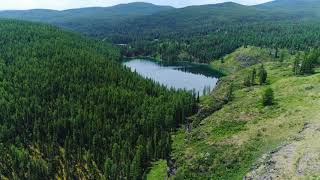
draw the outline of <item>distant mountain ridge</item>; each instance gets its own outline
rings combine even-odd
[[[138,55],[159,57],[163,59],[173,60],[176,59],[188,60],[200,62],[206,62],[231,52],[240,46],[248,44],[258,46],[268,46],[272,47],[277,46],[296,49],[300,49],[307,46],[304,40],[300,42],[297,38],[293,38],[294,42],[289,41],[285,37],[293,36],[303,38],[311,38],[306,41],[314,46],[318,28],[320,13],[320,3],[316,0],[275,0],[275,1],[253,6],[242,5],[232,2],[228,2],[216,4],[190,6],[182,8],[175,8],[168,6],[159,6],[148,3],[132,3],[103,8],[99,7],[72,9],[63,11],[41,10],[19,11],[4,11],[0,12],[0,17],[27,20],[48,23],[76,31],[89,36],[111,42],[117,44],[129,44],[128,49],[123,51],[124,56],[134,56]],[[301,36],[301,31],[312,31],[312,33],[306,33]],[[300,29],[305,25],[307,28]],[[259,40],[255,38],[260,36]]]
[[[83,33],[95,37],[103,38],[111,33],[122,33],[122,28],[131,28],[135,31],[148,31],[155,34],[152,29],[160,27],[172,31],[194,29],[200,30],[204,27],[211,27],[232,22],[239,23],[245,23],[269,20],[281,20],[305,18],[316,18],[320,13],[320,1],[316,0],[277,0],[253,6],[248,6],[232,2],[195,6],[190,6],[182,8],[176,8],[169,6],[162,6],[141,2],[137,2],[126,4],[121,4],[110,7],[94,7],[74,9],[60,11],[44,9],[39,9],[19,11],[0,11],[0,17],[6,18],[42,22],[56,25]],[[216,29],[215,27],[208,29]]]
[[[261,6],[259,7],[270,7],[287,6],[285,7],[292,6],[296,6],[294,7],[301,6],[299,7],[307,5],[306,3],[312,3],[313,6],[315,2],[316,3],[320,3],[318,0],[274,0],[272,1],[256,5],[257,7]]]
[[[124,4],[120,4],[115,6],[107,7],[93,7],[74,9],[63,10],[63,11],[44,9],[20,10],[16,10],[0,11],[0,17],[5,18],[23,20],[33,21],[53,24],[70,29],[94,36],[98,36],[99,34],[99,29],[103,29],[108,28],[114,24],[121,23],[122,21],[136,18],[142,16],[150,15],[158,12],[170,10],[175,8],[168,6],[160,6],[149,3],[136,2],[134,3]],[[94,29],[98,31],[93,34],[88,33]]]
[[[143,16],[115,25],[111,32],[113,33],[122,35],[131,33],[138,34],[148,34],[156,38],[163,36],[167,37],[177,33],[182,34],[186,36],[190,36],[190,34],[205,34],[216,31],[225,26],[233,26],[237,24],[243,24],[265,22],[269,21],[296,20],[306,16],[305,14],[302,16],[292,12],[287,12],[277,11],[270,8],[255,6],[249,6],[231,2],[227,2],[223,3],[206,5],[191,6],[164,11],[149,15]],[[157,33],[160,28],[163,33]]]
[[[128,14],[134,13],[142,15],[152,14],[153,13],[164,10],[174,9],[173,7],[169,6],[163,6],[155,5],[151,3],[137,2],[133,2],[135,3],[121,4],[117,5],[108,7],[90,7],[80,8],[61,10],[41,9],[19,10],[4,10],[0,11],[0,15],[3,17],[12,18],[17,18],[26,19],[31,18],[32,20],[36,20],[42,17],[38,16],[43,15],[45,14],[43,13],[49,13],[45,15],[50,18],[55,16],[57,17],[65,15],[69,15],[71,14],[81,16],[88,15],[92,13],[107,13],[106,16],[109,13]]]
[[[320,16],[320,1],[318,0],[276,0],[269,2],[254,6],[261,9],[275,10],[277,11],[290,12],[300,13],[307,14],[305,13],[315,16]]]

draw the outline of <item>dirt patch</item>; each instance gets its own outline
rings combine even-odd
[[[320,177],[320,124],[305,124],[304,128],[300,131],[296,137],[294,137],[292,141],[279,147],[272,152],[266,154],[252,167],[250,171],[243,179],[248,180],[256,180],[286,179],[308,179],[318,177]]]

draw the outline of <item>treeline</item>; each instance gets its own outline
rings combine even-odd
[[[313,74],[314,72],[314,68],[319,65],[320,65],[320,49],[310,49],[310,50],[303,52],[299,52],[295,57],[293,67],[293,71],[295,75],[300,75]]]
[[[167,158],[171,147],[170,132],[176,128],[180,123],[184,123],[185,117],[189,115],[196,110],[196,97],[184,91],[168,90],[164,87],[145,79],[123,67],[117,62],[120,58],[120,52],[113,46],[84,38],[78,35],[45,25],[34,24],[22,22],[1,20],[0,25],[0,178],[19,179],[51,179],[55,178],[68,179],[142,179],[151,161],[161,158]]]
[[[55,12],[43,10],[6,12],[0,13],[2,17],[23,19],[51,23],[69,29],[71,29],[101,40],[111,42],[115,44],[122,44],[122,54],[129,57],[136,56],[150,56],[168,61],[190,61],[206,63],[230,53],[241,46],[250,45],[261,47],[276,48],[286,48],[292,51],[305,50],[311,47],[316,47],[320,45],[320,28],[318,15],[319,3],[315,1],[304,3],[297,6],[293,3],[284,4],[275,2],[276,8],[272,6],[246,6],[230,2],[218,4],[198,6],[193,6],[175,9],[168,7],[164,7],[141,3],[134,3],[126,5],[122,5],[109,8],[110,12],[100,8],[95,8],[72,10],[60,12]]]
[[[286,48],[293,52],[301,50],[306,50],[312,47],[318,47],[320,44],[320,27],[318,23],[314,22],[305,22],[301,21],[295,22],[283,21],[285,22],[278,21],[272,22],[266,21],[268,22],[250,23],[238,23],[216,27],[214,30],[197,34],[192,34],[188,37],[181,33],[167,33],[169,35],[158,39],[152,39],[150,34],[146,34],[142,35],[138,33],[133,33],[129,36],[123,35],[121,36],[122,42],[128,43],[128,45],[123,47],[122,54],[125,56],[151,56],[169,61],[193,61],[207,63],[214,59],[218,59],[240,47],[246,45],[252,45],[260,47],[277,48]],[[155,30],[161,34],[167,34],[159,29]],[[118,41],[116,40],[111,37],[110,41]]]

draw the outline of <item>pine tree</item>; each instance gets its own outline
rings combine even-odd
[[[264,67],[263,65],[260,66],[259,75],[259,81],[260,85],[262,85],[266,83],[267,77],[267,72]]]
[[[302,61],[300,70],[300,74],[313,74],[314,72],[313,67],[314,69],[314,65],[312,60],[308,58],[307,58]]]
[[[116,142],[114,145],[113,143],[112,152],[112,156],[114,163],[118,163],[120,160],[120,148],[118,144]]]
[[[263,95],[263,105],[266,106],[270,106],[274,104],[274,93],[273,91],[270,87],[266,89]]]
[[[148,139],[146,150],[146,156],[148,156],[148,159],[153,159],[154,151],[152,145],[152,140],[150,139]]]
[[[112,170],[111,172],[112,168],[112,164],[113,164],[111,159],[109,158],[108,157],[105,161],[104,166],[104,176],[106,180],[109,180],[111,178]]]
[[[227,92],[224,99],[226,103],[232,101],[233,97],[234,99],[233,88],[233,84],[232,82],[228,88]]]
[[[118,178],[118,171],[119,173],[117,164],[113,163],[111,168],[110,179],[113,179],[111,180],[116,179],[117,176]]]
[[[276,46],[275,51],[274,58],[277,59],[278,58],[278,54],[279,50]]]
[[[224,65],[225,59],[224,61],[224,57],[221,57],[220,61],[222,65],[223,63]]]
[[[294,75],[298,75],[300,72],[300,61],[299,57],[296,57],[294,61],[293,70]]]
[[[143,148],[139,146],[137,151],[132,161],[130,168],[130,175],[132,180],[139,180],[139,178],[141,175],[142,170],[141,169],[141,148]]]
[[[244,86],[249,87],[252,85],[251,82],[252,79],[251,74],[249,75],[247,75],[244,80]]]
[[[200,101],[200,93],[198,91],[197,96],[197,103],[201,102]]]
[[[256,70],[257,69],[253,68],[251,76],[251,84],[254,85],[255,84],[256,74]]]
[[[282,62],[284,61],[285,57],[285,53],[282,51],[281,50],[279,62],[283,63]]]
[[[320,51],[315,49],[311,49],[311,50],[305,53],[304,56],[303,60],[301,61],[300,74],[312,74],[314,73],[314,69],[317,64],[319,60],[320,55]]]

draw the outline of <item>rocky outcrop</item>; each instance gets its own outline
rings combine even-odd
[[[283,179],[311,179],[320,177],[320,124],[305,124],[304,128],[301,131],[292,141],[279,147],[274,151],[264,155],[252,168],[250,172],[242,179],[247,180],[260,180]]]

